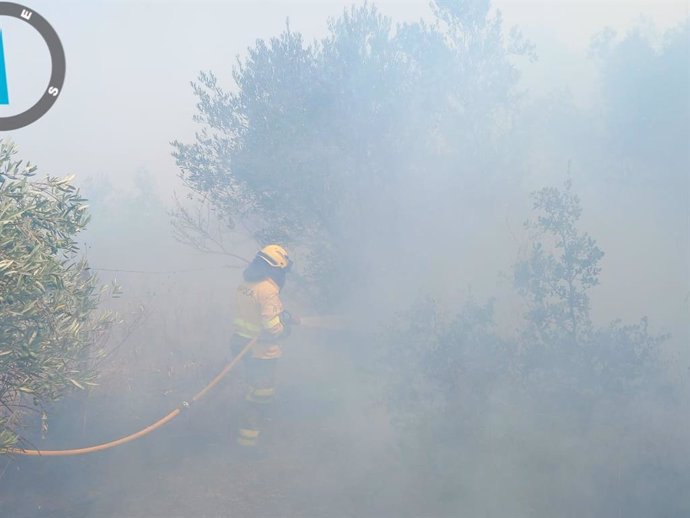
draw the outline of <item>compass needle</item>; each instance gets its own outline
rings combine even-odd
[[[0,105],[9,105],[9,98],[7,80],[7,74],[6,70],[5,57],[3,37],[3,33],[0,28]]]

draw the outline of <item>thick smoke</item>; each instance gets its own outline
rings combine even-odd
[[[690,511],[687,431],[690,427],[688,296],[690,284],[688,21],[664,32],[640,25],[620,34],[601,26],[584,59],[595,73],[556,91],[530,90],[521,78],[543,51],[505,25],[488,2],[437,1],[424,21],[395,22],[395,6],[356,5],[323,22],[317,40],[300,33],[298,15],[240,53],[231,79],[231,54],[224,56],[225,68],[198,75],[188,107],[170,106],[188,114],[196,101],[196,137],[159,128],[161,142],[174,141],[166,167],[127,172],[131,185],[94,173],[82,185],[94,218],[83,242],[88,261],[104,283],[117,278],[123,297],[108,302],[124,319],[107,344],[111,353],[97,387],[70,395],[50,408],[43,439],[38,413],[25,430],[26,438],[41,448],[73,447],[114,438],[140,428],[168,412],[204,385],[228,360],[235,290],[244,264],[264,242],[279,240],[293,250],[297,268],[284,289],[286,305],[305,316],[328,316],[321,327],[296,328],[285,347],[269,440],[261,456],[246,459],[234,447],[233,434],[243,390],[241,377],[231,377],[208,397],[155,435],[100,455],[61,459],[4,459],[0,503],[10,516],[362,516],[630,516],[683,516]],[[574,99],[573,91],[593,92],[585,101]]]

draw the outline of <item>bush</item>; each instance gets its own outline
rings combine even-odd
[[[16,428],[21,422],[21,410],[27,397],[39,407],[60,397],[70,388],[84,389],[95,378],[91,360],[98,357],[99,351],[96,346],[114,321],[114,316],[107,312],[96,315],[100,296],[95,277],[90,274],[85,261],[80,259],[75,238],[86,226],[89,220],[87,205],[69,178],[48,177],[44,180],[35,180],[36,168],[15,159],[16,150],[12,144],[0,141],[0,405],[0,451],[17,442]]]
[[[593,485],[590,500],[585,502],[571,494],[570,484],[587,484],[590,474],[612,478],[649,481],[649,458],[664,457],[679,444],[664,442],[665,426],[643,420],[644,409],[651,409],[672,428],[678,419],[668,392],[674,390],[664,377],[659,351],[666,337],[650,333],[646,318],[631,326],[615,321],[600,328],[591,323],[588,291],[599,282],[601,252],[594,239],[578,230],[577,224],[581,211],[579,200],[567,182],[564,189],[546,188],[533,194],[536,219],[528,224],[534,241],[527,255],[515,264],[515,287],[524,297],[525,326],[509,338],[501,338],[494,330],[493,303],[467,303],[458,313],[446,312],[431,300],[416,303],[410,310],[399,315],[386,332],[381,343],[387,407],[400,438],[401,454],[422,483],[419,492],[460,505],[451,495],[481,493],[488,485],[502,491],[515,491],[514,465],[520,465],[519,475],[538,488],[534,500],[540,504],[544,515],[552,514],[549,492],[573,499],[588,515],[606,515],[610,495]],[[666,501],[658,485],[649,485],[650,490],[636,500],[674,510],[680,502]],[[646,458],[636,453],[652,436],[661,438]],[[672,477],[678,468],[672,463],[654,468],[665,477]],[[625,487],[617,487],[618,499],[624,498]],[[510,514],[522,516],[519,507],[511,507]],[[462,502],[463,509],[472,509],[472,500]],[[635,503],[620,508],[634,513]],[[619,437],[626,437],[624,451],[618,443]],[[423,480],[437,480],[431,488]],[[540,515],[532,506],[528,515]],[[622,465],[628,472],[615,474]]]

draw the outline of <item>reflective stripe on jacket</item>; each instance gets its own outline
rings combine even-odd
[[[274,342],[284,331],[284,326],[280,317],[284,307],[279,297],[279,287],[272,279],[268,278],[255,283],[245,282],[238,287],[237,292],[236,317],[234,321],[235,333],[246,338],[260,337],[252,351],[252,355],[256,358],[267,359],[279,358],[282,354],[280,346]]]

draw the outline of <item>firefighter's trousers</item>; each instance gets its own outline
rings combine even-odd
[[[237,436],[237,443],[244,447],[251,447],[256,445],[260,435],[265,426],[274,397],[275,389],[275,377],[278,358],[264,359],[253,357],[250,352],[243,360],[245,377],[247,389],[241,412]],[[245,347],[249,340],[234,334],[232,342],[232,350],[235,355]]]

